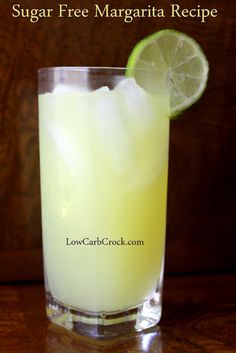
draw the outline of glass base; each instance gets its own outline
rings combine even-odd
[[[162,305],[161,304],[161,293],[157,292],[140,306],[125,311],[112,313],[102,312],[96,313],[81,311],[59,302],[53,297],[48,290],[46,293],[46,300],[47,316],[49,320],[56,324],[60,325],[69,330],[72,330],[82,335],[98,339],[108,339],[127,334],[136,331],[142,331],[152,327],[160,322]]]

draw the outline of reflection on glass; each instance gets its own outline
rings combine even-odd
[[[159,328],[151,329],[142,334],[135,333],[130,335],[124,336],[110,340],[102,341],[93,340],[84,336],[80,336],[76,333],[66,330],[58,325],[50,324],[47,335],[47,346],[46,353],[102,353],[104,352],[109,353],[113,352],[118,353],[163,353],[162,345],[161,332]]]

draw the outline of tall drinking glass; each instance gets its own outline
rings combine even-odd
[[[39,116],[41,193],[43,242],[47,315],[52,322],[85,335],[98,338],[108,338],[132,331],[140,331],[158,323],[161,316],[161,300],[163,277],[163,265],[165,240],[167,187],[169,128],[169,96],[162,91],[152,94],[147,92],[135,82],[135,78],[125,77],[125,69],[115,68],[54,67],[39,70]]]

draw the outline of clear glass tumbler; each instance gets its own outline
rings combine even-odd
[[[134,78],[126,76],[124,68],[56,67],[39,69],[39,117],[41,194],[44,262],[47,314],[49,320],[66,328],[94,338],[109,338],[148,328],[159,322],[162,308],[161,302],[165,240],[169,133],[169,98],[167,94],[159,93],[151,94],[138,85]]]

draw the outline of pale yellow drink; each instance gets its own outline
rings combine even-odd
[[[101,312],[121,311],[140,305],[155,292],[161,273],[165,240],[169,127],[169,96],[162,95],[150,96],[135,84],[133,79],[123,80],[113,91],[105,87],[93,92],[83,92],[59,90],[39,96],[41,186],[44,259],[49,290],[54,298],[62,303],[84,311]],[[143,242],[143,245],[70,245],[74,241],[86,238],[86,241],[107,238],[106,242],[113,240],[120,240],[121,236],[126,243],[131,240]]]

